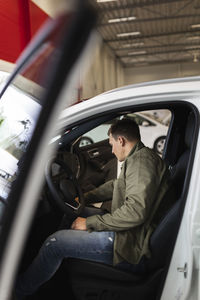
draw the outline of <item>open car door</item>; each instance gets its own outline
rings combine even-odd
[[[0,222],[1,226],[0,235],[0,300],[9,299],[20,259],[25,238],[35,210],[43,179],[45,164],[55,148],[49,145],[49,141],[55,134],[54,129],[56,120],[61,109],[72,104],[72,97],[73,87],[78,79],[78,68],[77,61],[83,57],[83,52],[91,36],[96,20],[96,14],[86,1],[74,1],[57,1],[59,13],[55,19],[50,19],[34,39],[18,60],[15,70],[1,91],[0,108],[0,156],[0,200],[1,217]],[[61,90],[65,85],[65,91]]]

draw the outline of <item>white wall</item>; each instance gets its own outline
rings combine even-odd
[[[116,58],[108,47],[103,43],[101,43],[96,47],[95,54],[91,55],[92,63],[85,77],[80,81],[81,91],[81,99],[87,99],[101,93],[124,85],[124,70],[120,62]],[[84,76],[80,75],[80,79]]]
[[[149,66],[130,68],[123,68],[119,61],[115,58],[110,49],[103,43],[96,48],[95,57],[93,62],[85,78],[81,83],[81,99],[87,99],[108,90],[125,85],[144,82],[149,81],[182,77],[195,76],[200,76],[200,62],[193,63],[171,64],[166,64],[154,66]]]
[[[198,61],[197,63],[193,63],[173,64],[168,64],[153,66],[148,66],[136,68],[125,68],[124,71],[124,78],[125,84],[130,84],[144,82],[148,81],[164,79],[181,77],[194,76],[199,76],[200,74],[200,64]]]
[[[122,66],[113,54],[106,44],[101,42],[96,48],[95,55],[91,54],[90,60],[93,61],[87,74],[85,78],[83,75],[85,72],[85,64],[82,65],[82,70],[80,70],[80,84],[75,92],[75,96],[77,93],[78,100],[87,99],[105,91],[124,85],[124,71]],[[59,2],[59,7],[58,4],[55,0],[31,0],[53,18],[57,12],[57,11],[62,10],[62,1],[60,7],[60,0]],[[63,0],[65,7],[67,1]],[[98,37],[99,41],[101,39],[100,34]]]

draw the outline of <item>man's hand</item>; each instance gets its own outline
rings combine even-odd
[[[86,227],[86,218],[79,217],[75,219],[71,226],[71,229],[78,230],[84,230],[88,229]]]

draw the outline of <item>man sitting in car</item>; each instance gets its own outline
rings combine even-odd
[[[132,120],[128,119],[118,121],[109,128],[109,140],[113,152],[118,160],[123,162],[120,175],[117,179],[109,181],[97,188],[85,194],[85,200],[88,205],[93,203],[106,201],[112,199],[112,206],[110,214],[101,212],[98,214],[91,215],[91,208],[89,215],[87,207],[81,216],[75,219],[70,228],[58,231],[46,239],[37,256],[29,267],[24,273],[20,275],[17,283],[16,292],[19,298],[33,293],[45,282],[53,276],[59,267],[63,259],[69,257],[84,259],[100,262],[118,267],[128,266],[134,271],[143,256],[150,257],[149,240],[152,230],[151,222],[160,203],[169,186],[169,175],[167,167],[164,161],[152,150],[148,148],[141,142],[139,128],[137,124]]]

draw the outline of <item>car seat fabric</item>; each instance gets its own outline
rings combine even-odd
[[[184,142],[185,144],[184,151],[174,166],[170,168],[171,176],[171,188],[164,197],[161,204],[165,204],[165,201],[169,202],[172,197],[174,197],[170,194],[176,192],[176,203],[172,205],[172,206],[165,215],[153,233],[150,240],[150,246],[152,254],[152,258],[147,262],[148,268],[150,270],[160,267],[164,266],[171,253],[176,237],[178,226],[180,222],[181,218],[181,210],[180,208],[184,199],[182,193],[184,184],[185,176],[187,169],[191,148],[193,136],[194,128],[194,117],[192,112],[188,117],[188,121],[186,127]]]

